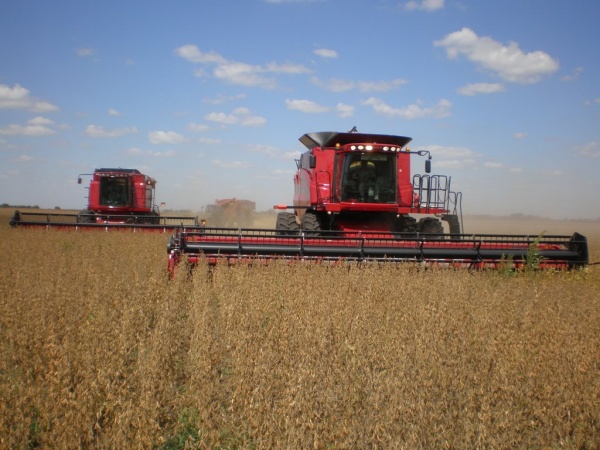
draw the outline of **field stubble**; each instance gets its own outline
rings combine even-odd
[[[202,265],[190,280],[182,276],[169,283],[166,276],[166,235],[48,231],[0,229],[0,446],[6,448],[48,448],[80,446],[86,448],[348,448],[599,448],[600,440],[600,271],[597,265],[580,272],[513,274],[441,270],[426,271],[410,266],[362,267],[271,264],[267,267],[217,267],[210,278]],[[590,236],[592,259],[597,258],[599,234]]]

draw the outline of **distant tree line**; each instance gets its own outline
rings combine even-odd
[[[2,203],[1,205],[0,203],[0,208],[20,208],[35,209],[39,209],[41,208],[37,205],[32,206],[28,205],[11,205],[7,203]],[[55,206],[54,208],[55,210],[59,210],[62,209],[58,206]]]

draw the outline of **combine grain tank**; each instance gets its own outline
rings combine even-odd
[[[318,132],[303,135],[299,141],[307,148],[297,162],[297,170],[294,179],[294,195],[292,204],[276,205],[279,212],[274,230],[209,228],[197,229],[182,227],[171,236],[168,246],[169,267],[172,272],[183,256],[193,264],[204,258],[210,263],[267,260],[275,258],[292,260],[410,262],[479,268],[510,264],[519,267],[534,262],[539,267],[572,268],[588,264],[587,239],[575,232],[572,236],[468,235],[463,233],[461,204],[462,194],[451,190],[450,176],[431,173],[431,155],[428,150],[412,151],[406,145],[411,141],[410,137],[350,132]],[[424,174],[411,171],[411,157],[426,157]]]
[[[196,217],[183,216],[162,216],[155,204],[155,194],[156,180],[135,169],[109,168],[96,169],[92,174],[81,174],[78,178],[78,183],[82,184],[82,176],[92,176],[88,189],[88,202],[86,208],[77,214],[60,213],[56,212],[48,213],[15,211],[14,215],[10,222],[12,226],[47,227],[58,227],[74,229],[121,229],[159,231],[171,231],[183,225],[198,226],[198,221]]]

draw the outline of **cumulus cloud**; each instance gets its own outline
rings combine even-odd
[[[320,114],[333,112],[342,118],[347,118],[353,116],[355,111],[355,107],[341,102],[333,107],[323,105],[307,99],[285,99],[285,105],[287,109],[300,111],[309,114]]]
[[[385,81],[358,81],[344,80],[333,78],[327,81],[320,80],[316,77],[312,77],[311,80],[315,85],[332,92],[340,92],[354,90],[364,93],[375,92],[386,92],[397,88],[407,83],[407,80],[403,79],[397,79]]]
[[[214,112],[207,114],[204,118],[209,121],[219,123],[223,125],[233,125],[238,124],[242,126],[261,126],[267,123],[267,121],[264,117],[252,114],[248,108],[241,107],[233,110],[232,113]]]
[[[440,9],[444,7],[445,0],[422,0],[418,1],[416,0],[410,0],[405,5],[405,10],[415,10],[434,11]]]
[[[521,139],[525,139],[528,136],[527,133],[523,132],[516,132],[513,134],[513,138],[521,140]]]
[[[250,164],[246,162],[237,160],[226,161],[220,160],[213,160],[212,163],[214,165],[221,168],[245,168],[250,166]]]
[[[36,124],[22,125],[13,124],[0,128],[0,135],[10,135],[31,136],[31,137],[48,135],[55,134],[55,131],[48,127],[43,125],[34,125]]]
[[[167,144],[179,144],[184,142],[185,140],[184,136],[178,133],[171,131],[153,131],[148,133],[148,138],[149,142],[156,145]]]
[[[92,48],[87,47],[77,48],[76,51],[77,55],[81,57],[86,57],[93,56],[95,52]]]
[[[39,116],[29,120],[26,125],[12,124],[4,127],[0,127],[0,135],[9,135],[16,136],[16,135],[33,137],[50,135],[55,134],[55,130],[49,127],[55,124],[51,119]]]
[[[330,112],[331,108],[324,106],[312,101],[304,99],[286,99],[285,102],[286,108],[292,110],[296,110],[307,113],[323,113]]]
[[[148,151],[135,147],[131,147],[125,150],[126,153],[132,156],[139,156],[157,158],[169,158],[174,156],[175,152],[171,150],[164,152],[152,151]]]
[[[578,80],[581,73],[583,73],[584,69],[584,68],[580,66],[575,68],[572,74],[561,77],[561,81],[573,81]]]
[[[210,128],[208,125],[204,124],[189,123],[187,127],[188,130],[194,132],[205,132],[209,130]]]
[[[205,66],[195,71],[196,76],[206,76],[206,69],[212,67],[212,75],[216,78],[232,84],[237,85],[256,87],[261,87],[267,89],[273,89],[278,85],[275,76],[279,74],[294,75],[308,73],[312,72],[307,68],[298,64],[270,62],[264,65],[256,65],[235,61],[230,61],[221,55],[213,51],[205,52],[199,49],[196,45],[189,44],[178,47],[175,51],[176,55],[196,64],[201,64]]]
[[[477,163],[480,156],[468,148],[462,147],[452,147],[436,145],[428,145],[421,148],[429,151],[433,158],[433,164],[438,169],[462,169],[466,168],[471,169],[477,167]]]
[[[136,133],[138,132],[137,128],[133,127],[128,128],[106,129],[104,127],[95,125],[87,125],[85,132],[88,136],[96,138],[109,138],[120,137],[129,134]]]
[[[499,83],[472,83],[474,84],[469,84],[458,89],[457,92],[462,95],[473,96],[479,94],[487,94],[492,93],[503,92],[505,89],[503,85]]]
[[[545,75],[549,75],[557,71],[560,64],[544,51],[536,51],[525,54],[514,41],[505,46],[489,37],[480,37],[468,27],[446,35],[443,39],[434,41],[434,45],[445,48],[448,59],[455,59],[462,55],[480,67],[495,74],[506,81],[517,83],[536,83]]]
[[[399,108],[390,106],[380,99],[372,97],[363,102],[363,105],[367,106],[371,106],[376,113],[391,117],[400,117],[408,120],[422,118],[442,118],[450,116],[452,103],[446,99],[441,99],[436,105],[428,107],[423,107],[420,101],[414,104]]]
[[[320,49],[315,49],[313,52],[314,54],[324,58],[337,58],[338,54],[335,50],[323,48],[318,48]]]
[[[600,158],[600,146],[598,142],[592,141],[585,145],[576,147],[572,151],[577,155],[587,158]]]
[[[355,107],[353,106],[342,103],[338,103],[335,108],[336,112],[338,113],[339,117],[344,118],[352,117],[354,115]]]
[[[31,96],[29,90],[15,83],[12,88],[6,85],[0,84],[0,109],[21,109],[36,112],[50,112],[59,110],[58,107],[48,102],[42,101]]]
[[[111,108],[109,108],[108,113],[108,115],[113,116],[121,116],[121,114],[118,110]]]

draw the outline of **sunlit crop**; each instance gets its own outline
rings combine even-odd
[[[464,270],[426,270],[411,266],[326,266],[276,263],[258,267],[198,267],[192,276],[167,279],[166,235],[15,229],[7,227],[8,215],[0,220],[0,448],[284,448],[600,448],[600,266],[574,272],[471,272]],[[600,232],[589,237],[592,262],[600,260]]]

